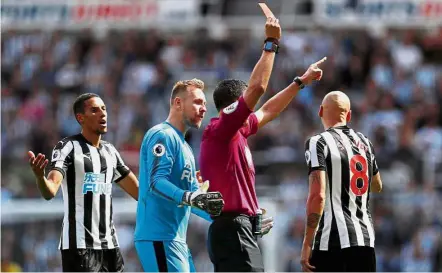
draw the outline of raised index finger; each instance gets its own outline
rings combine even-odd
[[[322,58],[322,59],[315,63],[314,64],[314,65],[318,66],[323,63],[327,60],[327,57],[326,57]]]

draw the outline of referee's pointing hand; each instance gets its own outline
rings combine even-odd
[[[325,57],[320,60],[310,65],[308,69],[301,78],[302,82],[306,83],[304,84],[309,84],[313,82],[314,81],[318,81],[322,78],[323,72],[321,68],[320,67],[327,59],[327,57]]]
[[[45,167],[47,166],[48,162],[47,158],[46,160],[44,155],[40,153],[39,153],[36,158],[35,155],[32,151],[28,151],[29,161],[31,167],[36,177],[39,178],[43,177],[45,174]]]

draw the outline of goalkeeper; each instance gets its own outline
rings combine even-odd
[[[135,247],[143,268],[147,272],[191,272],[195,271],[190,251],[186,243],[186,236],[189,218],[191,212],[211,222],[211,216],[216,216],[220,214],[224,205],[221,194],[217,192],[207,193],[209,181],[205,181],[199,188],[196,172],[194,156],[191,148],[184,139],[184,135],[189,128],[199,128],[206,112],[206,100],[203,92],[204,83],[197,79],[176,82],[173,88],[170,103],[170,113],[166,121],[151,128],[146,134],[141,145],[140,158],[139,180],[140,186],[136,220],[135,239]]]

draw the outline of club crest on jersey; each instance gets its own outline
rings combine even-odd
[[[237,101],[228,106],[223,109],[223,112],[226,114],[230,114],[236,110],[239,102]]]
[[[52,154],[52,161],[54,161],[58,160],[61,156],[61,151],[59,150],[54,150]]]
[[[153,154],[158,157],[161,157],[165,152],[165,148],[163,144],[156,144],[155,146],[154,144],[153,150]]]
[[[310,151],[307,150],[305,153],[305,159],[308,165],[310,163],[311,159],[311,155]]]

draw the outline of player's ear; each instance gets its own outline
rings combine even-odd
[[[79,113],[79,114],[76,115],[76,117],[77,121],[81,124],[83,124],[84,120],[84,116],[83,115]]]
[[[173,103],[174,107],[178,110],[181,110],[183,106],[182,107],[182,102],[181,98],[177,96],[177,97],[174,98]]]
[[[348,124],[351,120],[351,112],[352,114],[351,109],[347,114],[346,120]]]
[[[323,106],[321,105],[319,109],[318,115],[321,119],[323,116]]]

